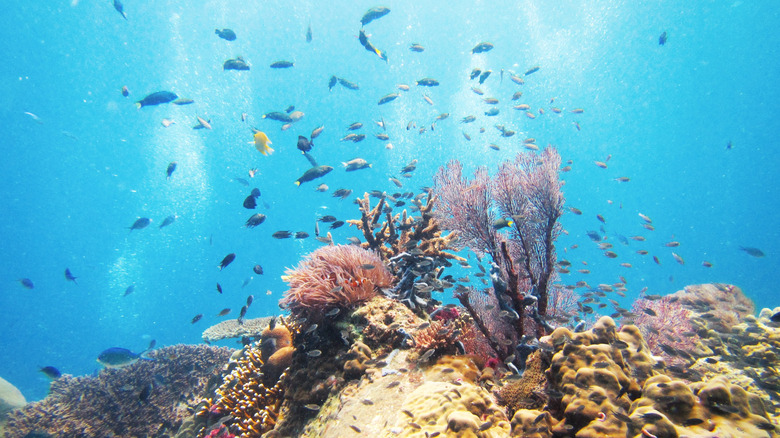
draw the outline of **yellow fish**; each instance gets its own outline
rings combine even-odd
[[[257,150],[264,155],[269,155],[275,151],[268,145],[272,144],[272,143],[265,133],[260,131],[256,131],[254,135],[254,144]]]

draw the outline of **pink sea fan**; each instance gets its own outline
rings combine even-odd
[[[372,251],[353,245],[324,246],[309,254],[293,269],[287,269],[283,278],[289,284],[289,289],[280,302],[280,306],[289,309],[293,314],[311,316],[325,312],[329,309],[348,307],[364,302],[375,296],[377,288],[385,288],[391,285],[393,277],[383,264],[379,256]]]
[[[670,295],[654,301],[643,298],[636,300],[631,311],[637,315],[634,320],[634,324],[639,327],[650,349],[654,354],[664,357],[665,362],[669,365],[678,365],[686,361],[677,354],[669,354],[676,351],[693,352],[699,339],[689,319],[691,312],[682,305],[678,300],[674,300]]]

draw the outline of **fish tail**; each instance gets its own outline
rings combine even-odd
[[[143,105],[139,102],[136,102],[135,104],[137,109],[143,108],[142,107]]]
[[[301,182],[300,181],[296,181],[293,183],[297,186],[300,186],[301,184]]]

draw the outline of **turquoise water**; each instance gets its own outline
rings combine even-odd
[[[358,43],[359,19],[373,3],[344,2],[328,7],[312,2],[179,1],[125,2],[126,21],[108,1],[38,2],[7,0],[2,7],[4,56],[0,71],[3,158],[0,162],[0,203],[4,210],[0,233],[0,329],[3,335],[0,374],[32,400],[45,397],[49,381],[37,369],[50,364],[71,375],[97,371],[96,355],[113,345],[141,351],[155,338],[158,345],[200,342],[201,330],[223,319],[216,313],[230,307],[234,318],[250,293],[256,297],[247,318],[277,314],[284,270],[321,244],[313,239],[315,218],[329,213],[343,220],[360,216],[352,198],[369,190],[401,192],[432,185],[432,174],[449,159],[461,159],[469,170],[484,164],[492,170],[522,149],[521,140],[532,136],[540,146],[555,145],[573,169],[564,175],[567,205],[583,210],[581,217],[567,212],[557,253],[591,274],[565,274],[562,282],[616,283],[622,275],[630,288],[627,304],[646,286],[649,293],[667,294],[693,283],[724,282],[738,285],[761,307],[777,305],[778,198],[778,113],[780,65],[778,11],[771,2],[675,2],[654,6],[625,2],[449,2],[434,6],[411,2],[387,2],[392,13],[364,27],[374,45],[388,54],[387,64]],[[297,138],[324,124],[311,155],[336,169],[324,178],[296,187],[293,183],[310,165],[295,147]],[[162,89],[196,101],[191,105],[136,108],[133,102]],[[254,230],[243,227],[252,212],[241,206],[253,186],[261,190],[258,210],[268,219]],[[292,106],[306,114],[288,130],[260,115]],[[585,233],[603,227],[619,258],[607,259]],[[253,126],[267,133],[277,152],[264,157],[250,144]],[[398,189],[388,179],[415,158],[418,170]],[[349,124],[360,121],[367,138],[362,143],[340,142]],[[223,61],[241,55],[252,66],[249,72],[222,71]],[[340,163],[359,156],[374,164],[370,169],[346,173]],[[332,74],[359,84],[360,90],[326,87]],[[278,240],[270,236],[277,230],[306,231],[310,238]],[[482,86],[468,78],[473,67],[494,71]],[[498,117],[485,117],[487,96],[500,98]],[[520,74],[539,65],[522,86],[509,81],[509,70]],[[231,43],[215,36],[214,28],[232,28],[239,37]],[[346,226],[332,231],[336,243],[359,234]],[[153,219],[150,227],[129,232],[127,228],[140,216]],[[378,141],[376,120],[385,120],[390,141]],[[532,120],[510,106],[527,102],[537,117]],[[423,77],[436,78],[442,85],[426,89],[413,84]],[[512,139],[500,138],[496,123],[519,132]],[[482,40],[496,47],[485,54],[469,53]],[[355,191],[346,201],[330,196],[337,187]],[[198,116],[211,121],[212,130],[192,130]],[[738,247],[759,247],[767,256],[755,259]],[[402,93],[397,100],[378,107],[377,100],[391,92]],[[238,255],[222,272],[216,266],[228,252]],[[638,213],[652,217],[655,231],[645,231]],[[616,235],[646,237],[646,241],[621,244]],[[291,69],[270,69],[278,59],[296,62]],[[431,131],[430,125],[440,113],[451,114]],[[168,215],[178,216],[173,225],[158,228]],[[77,278],[78,286],[63,277],[67,267]],[[165,175],[171,161],[179,163],[170,180]],[[427,132],[405,129],[412,119]],[[426,47],[420,54],[407,49],[414,42]],[[470,113],[478,117],[472,125],[459,122]],[[35,289],[23,288],[20,278],[31,278]],[[313,190],[321,182],[331,187],[325,194]],[[672,251],[685,258],[685,266],[674,262]],[[263,276],[251,272],[255,263],[264,266]],[[160,124],[164,117],[177,122],[166,129]],[[509,100],[516,90],[524,92],[520,101]],[[190,325],[192,316],[203,313],[203,321]],[[396,84],[410,84],[409,92],[397,91]],[[672,240],[682,243],[677,249],[662,246]],[[668,32],[665,46],[658,43],[660,33]],[[486,93],[480,97],[470,89],[476,85]],[[314,39],[304,40],[310,22]],[[608,169],[598,168],[593,161],[606,161]]]

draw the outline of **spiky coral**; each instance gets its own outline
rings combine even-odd
[[[153,351],[147,355],[154,360],[143,360],[124,368],[103,370],[97,377],[77,377],[65,376],[52,382],[49,396],[41,401],[32,403],[10,415],[4,436],[11,438],[30,436],[33,432],[47,433],[57,437],[160,436],[167,431],[175,432],[205,391],[210,379],[218,375],[220,366],[228,360],[232,350],[207,346],[176,345]]]
[[[390,287],[392,276],[376,253],[353,245],[323,246],[311,253],[293,269],[287,269],[283,280],[288,282],[289,288],[279,305],[288,309],[296,316],[304,316],[308,318],[319,318],[330,309],[350,307],[371,299],[376,294],[376,288]]]

